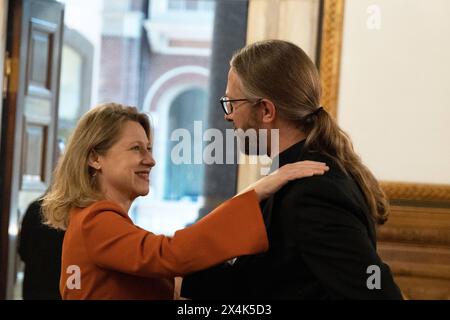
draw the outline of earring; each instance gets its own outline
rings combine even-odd
[[[97,174],[99,169],[100,171],[101,167],[99,166],[97,166],[93,168],[95,169],[95,170],[93,174],[92,173],[92,177],[95,177]]]

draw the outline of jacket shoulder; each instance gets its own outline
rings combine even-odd
[[[93,223],[97,217],[105,217],[104,214],[108,214],[112,217],[118,217],[131,221],[126,212],[117,204],[111,201],[107,200],[101,200],[93,203],[87,207],[83,208],[74,208],[71,213],[70,224],[78,224],[83,225],[87,223]]]
[[[283,207],[287,208],[298,218],[310,220],[310,214],[318,216],[314,219],[336,221],[335,219],[346,221],[352,224],[357,223],[359,226],[364,225],[369,225],[369,211],[364,197],[357,184],[351,177],[347,175],[337,166],[329,161],[330,170],[323,175],[319,175],[295,180],[286,185],[281,191],[279,196]],[[316,159],[309,159],[316,161],[327,159],[319,157]]]

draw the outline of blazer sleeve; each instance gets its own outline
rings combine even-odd
[[[298,191],[290,193],[295,196],[285,200],[296,210],[289,215],[290,219],[288,224],[297,231],[292,233],[294,238],[292,250],[301,255],[306,264],[329,294],[331,298],[346,299],[402,299],[400,291],[394,281],[389,268],[380,258],[377,253],[374,245],[371,241],[366,227],[351,211],[352,206],[345,202],[346,195],[340,193],[338,184],[320,179],[310,179],[307,184],[298,185]],[[375,269],[380,271],[372,278]],[[374,283],[379,287],[372,288]],[[379,276],[379,281],[374,279]]]
[[[225,202],[199,221],[191,226],[176,232],[173,237],[168,237],[151,233],[136,226],[111,208],[105,207],[104,203],[92,208],[81,222],[82,237],[90,259],[100,267],[136,275],[150,277],[167,277],[182,276],[195,271],[209,267],[234,257],[266,251],[268,247],[267,235],[255,191],[250,191]]]

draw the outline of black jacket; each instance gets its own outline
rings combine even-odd
[[[64,232],[52,229],[42,223],[41,207],[42,201],[38,200],[31,203],[26,212],[23,219],[21,228],[19,244],[19,253],[21,258],[25,264],[23,287],[23,300],[60,300],[61,298],[59,291],[59,282],[61,270],[61,257]]]
[[[401,293],[394,281],[389,268],[377,255],[375,227],[365,200],[358,186],[353,179],[344,174],[330,159],[320,154],[306,151],[302,140],[279,155],[279,165],[305,160],[325,161],[331,168],[325,175],[297,180],[287,184],[281,190],[261,204],[261,206],[269,237],[269,251],[263,254],[239,257],[233,265],[227,263],[184,277],[181,295],[188,298],[213,299],[401,299]],[[367,283],[374,284],[374,271],[368,268],[373,265],[379,266],[381,289],[369,289]]]

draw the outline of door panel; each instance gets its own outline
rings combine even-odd
[[[0,295],[10,298],[17,298],[16,273],[20,268],[16,246],[20,223],[25,210],[32,201],[44,194],[49,185],[52,170],[54,166],[54,155],[56,143],[55,132],[57,125],[57,111],[59,91],[59,80],[63,23],[63,5],[55,1],[45,0],[22,0],[10,2],[9,16],[13,19],[8,28],[8,47],[14,63],[5,105],[8,115],[3,121],[9,126],[9,131],[1,134],[11,142],[1,146],[6,155],[1,170],[5,178],[3,183],[4,193],[2,200],[2,215],[8,214],[8,218],[2,217],[2,238],[8,241],[8,245],[2,244],[2,257],[8,256],[8,265],[2,262],[0,274],[3,278],[6,273],[8,278],[1,280],[0,284],[7,284],[0,288]],[[8,234],[5,238],[4,233]]]

